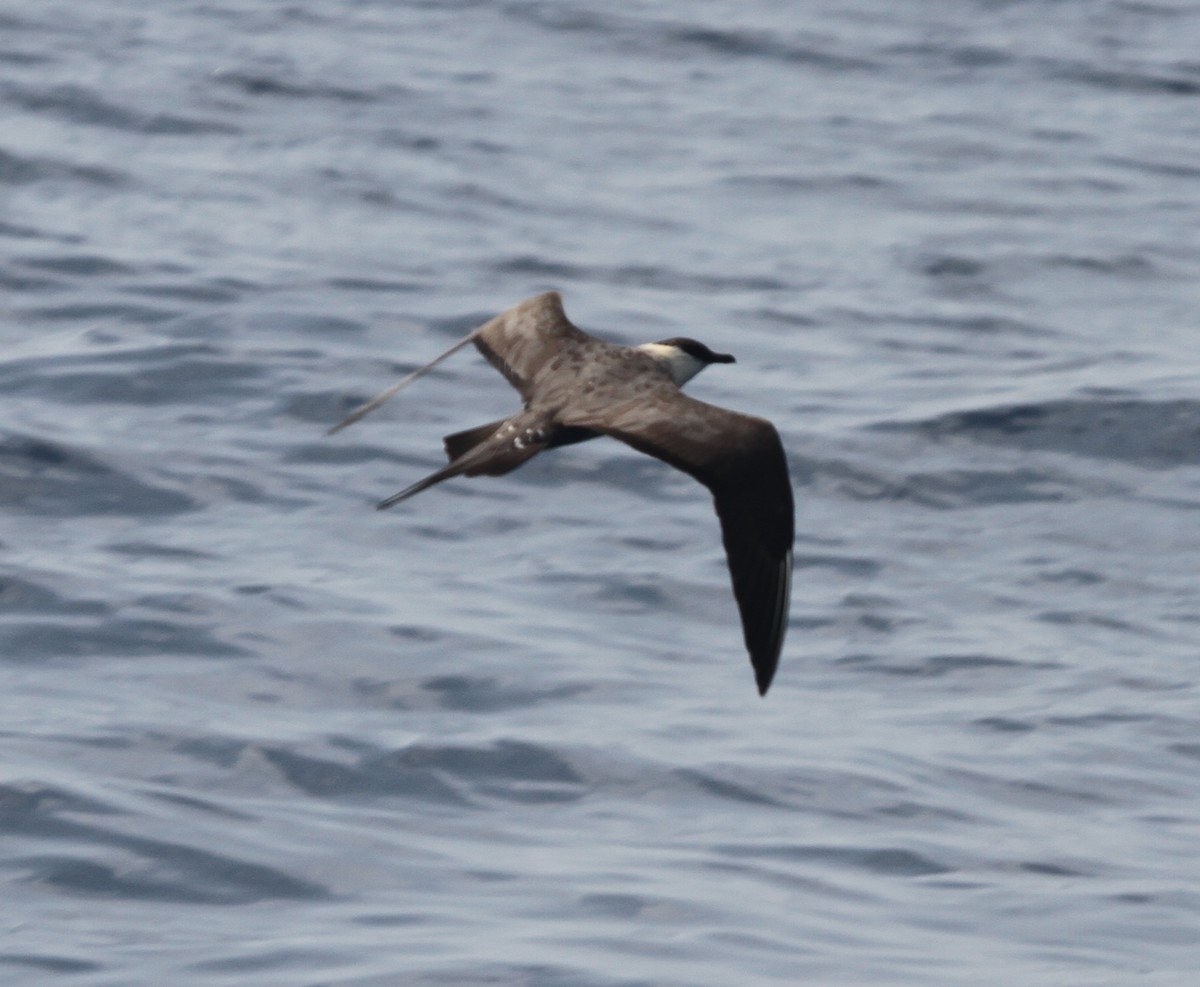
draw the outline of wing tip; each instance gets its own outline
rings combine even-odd
[[[779,650],[768,656],[751,656],[751,661],[754,672],[756,686],[760,697],[765,697],[772,683],[779,664]]]
[[[780,564],[778,590],[772,634],[768,648],[761,651],[751,651],[751,662],[754,670],[756,683],[760,696],[765,696],[772,682],[778,667],[787,631],[790,605],[793,552],[790,547]]]
[[[769,689],[773,676],[773,670],[764,674],[759,674],[756,669],[756,683],[759,696],[764,698]]]
[[[523,319],[532,316],[536,318],[548,312],[553,319],[566,321],[564,302],[561,295],[557,290],[550,290],[527,298],[494,316],[480,331],[486,330],[492,323],[505,322],[515,319]]]

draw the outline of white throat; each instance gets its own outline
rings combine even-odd
[[[666,368],[676,386],[681,387],[700,372],[707,364],[695,358],[678,347],[659,343],[646,343],[635,348],[648,354]]]

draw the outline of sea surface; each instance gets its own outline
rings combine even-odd
[[[955,3],[615,0],[0,2],[0,984],[96,987],[623,987],[1195,985],[1200,961],[1200,9],[1192,0],[965,0]],[[738,357],[688,385],[696,397],[774,420],[784,437],[799,508],[791,626],[776,684],[762,700],[753,687],[708,492],[685,476],[608,439],[553,452],[506,477],[453,481],[383,514],[371,505],[438,467],[442,436],[514,410],[517,395],[474,351],[464,351],[352,429],[325,438],[329,425],[501,309],[553,287],[579,325],[620,343],[689,334]]]

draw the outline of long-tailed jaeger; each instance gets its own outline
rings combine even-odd
[[[680,387],[711,363],[734,363],[734,356],[716,353],[694,339],[674,338],[632,347],[610,344],[586,334],[567,320],[559,293],[549,292],[527,300],[491,319],[429,364],[407,376],[330,430],[331,434],[356,421],[469,342],[519,391],[525,407],[511,416],[444,437],[448,465],[376,505],[383,510],[451,477],[506,474],[542,451],[608,434],[689,474],[712,491],[747,646],[759,693],[765,695],[776,670],[787,624],[794,534],[793,497],[784,450],[777,430],[769,421],[701,402],[682,393]]]

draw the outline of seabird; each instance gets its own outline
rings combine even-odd
[[[794,533],[793,498],[785,454],[778,432],[769,421],[698,401],[684,394],[679,388],[709,364],[735,362],[733,355],[716,353],[692,338],[674,338],[632,347],[610,344],[585,333],[567,320],[559,293],[548,292],[529,299],[491,319],[427,365],[415,371],[329,430],[329,435],[355,422],[470,342],[517,389],[525,407],[510,417],[446,436],[443,443],[450,464],[377,504],[384,510],[454,476],[504,475],[545,450],[609,435],[692,476],[711,491],[719,519],[746,645],[760,695],[765,695],[776,670],[787,626]]]

